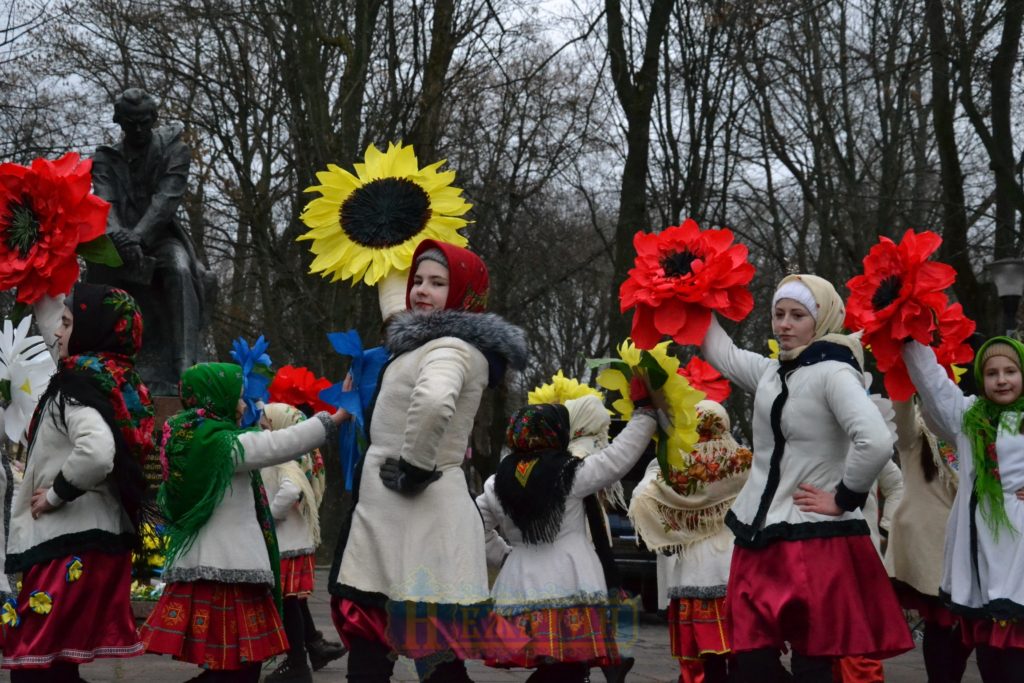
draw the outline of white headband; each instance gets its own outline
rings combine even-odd
[[[815,321],[817,321],[818,315],[818,306],[810,289],[803,283],[798,280],[790,280],[779,287],[776,291],[773,297],[772,304],[773,309],[781,299],[790,299],[799,303],[805,307]]]

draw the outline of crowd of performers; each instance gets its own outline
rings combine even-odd
[[[843,332],[844,303],[831,283],[812,275],[789,275],[780,282],[768,302],[778,358],[738,348],[714,318],[700,348],[705,359],[753,400],[751,449],[733,439],[730,416],[713,400],[697,404],[699,442],[688,458],[705,474],[686,486],[667,481],[655,460],[630,498],[629,513],[644,544],[659,553],[667,596],[671,655],[679,660],[681,682],[882,680],[880,661],[914,647],[904,608],[916,610],[924,622],[924,654],[929,682],[959,681],[972,649],[985,683],[1024,679],[1024,426],[1023,345],[1007,337],[992,338],[977,350],[972,396],[946,375],[930,347],[908,340],[901,350],[918,399],[897,403],[891,425],[867,390],[860,338]],[[308,609],[324,479],[317,449],[351,416],[343,410],[305,415],[292,405],[267,404],[260,426],[241,428],[243,368],[231,363],[199,363],[181,377],[181,410],[168,420],[156,442],[149,394],[132,367],[143,325],[133,300],[120,290],[80,283],[64,301],[44,300],[34,311],[43,336],[53,339],[59,367],[31,420],[24,478],[14,494],[7,523],[6,573],[20,575],[20,587],[4,605],[3,662],[13,681],[80,681],[79,666],[97,658],[165,654],[201,667],[193,681],[258,681],[263,661],[287,654],[269,681],[310,680],[310,671],[344,652],[316,629]],[[329,579],[333,623],[348,652],[348,681],[390,681],[398,654],[413,658],[422,681],[467,682],[466,660],[482,660],[489,666],[534,669],[529,681],[585,681],[599,667],[608,680],[624,680],[631,663],[616,626],[623,602],[615,591],[605,503],[618,497],[617,482],[638,462],[666,415],[663,391],[638,374],[628,388],[634,411],[624,430],[609,441],[609,414],[596,396],[522,407],[508,421],[505,455],[474,501],[462,468],[482,394],[527,361],[524,332],[485,309],[489,275],[483,261],[467,249],[427,240],[417,248],[400,310],[386,311],[385,345],[389,353],[365,427],[369,438]],[[139,631],[129,605],[130,558],[148,508],[140,461],[158,451],[164,476],[157,502],[170,534],[163,595]],[[863,510],[881,481],[892,480],[883,530],[889,531],[884,563]],[[896,447],[905,491],[897,506],[899,474],[891,463]]]

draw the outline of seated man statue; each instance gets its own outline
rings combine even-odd
[[[121,287],[134,295],[143,311],[145,330],[138,370],[155,395],[176,395],[179,375],[198,360],[200,331],[204,319],[205,289],[212,276],[199,261],[192,241],[178,212],[185,192],[191,158],[190,151],[182,139],[183,125],[176,123],[157,128],[157,102],[145,91],[134,87],[123,92],[114,103],[114,120],[124,132],[120,144],[98,147],[93,158],[93,192],[111,203],[107,232],[125,263],[118,269],[90,264],[88,280]]]

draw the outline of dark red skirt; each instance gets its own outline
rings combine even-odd
[[[987,645],[991,647],[1002,649],[1024,649],[1024,623],[1014,620],[975,619],[959,617],[961,621],[962,639],[964,644],[969,647],[975,647],[979,645]]]
[[[313,594],[315,578],[315,558],[313,554],[309,554],[281,559],[281,576],[282,594],[286,597],[307,597]]]
[[[793,650],[807,656],[839,657],[857,655],[879,659],[895,656],[914,647],[908,626],[885,571],[869,537],[864,535],[775,542],[762,549],[734,548],[727,589],[726,608],[733,651],[739,652],[764,648],[783,648],[788,641]]]
[[[232,584],[209,581],[168,584],[154,610],[141,628],[141,636],[147,653],[164,654],[213,670],[238,670],[288,651],[287,639],[269,587],[261,584]]]
[[[5,606],[6,620],[15,623],[3,625],[3,669],[49,668],[58,659],[79,664],[90,662],[97,658],[125,658],[143,654],[143,646],[138,637],[130,603],[131,553],[112,554],[87,552],[32,566],[24,572],[16,605]]]
[[[728,633],[728,621],[726,617],[725,598],[718,598],[705,600],[694,598],[672,598],[668,610],[668,615],[671,653],[673,657],[683,659],[697,659],[704,656],[726,654],[731,651]]]
[[[944,605],[939,597],[926,595],[918,591],[905,583],[893,580],[892,584],[900,604],[903,609],[916,611],[926,623],[933,623],[943,628],[949,628],[956,624],[959,618],[955,615]]]
[[[496,667],[521,667],[532,668],[544,663],[570,663],[577,662],[588,663],[593,667],[609,665],[620,661],[608,610],[600,607],[579,606],[575,607],[541,609],[507,617],[493,613],[487,632],[486,665]]]

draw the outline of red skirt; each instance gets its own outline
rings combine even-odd
[[[313,594],[315,578],[315,558],[313,554],[297,556],[281,559],[281,576],[282,594],[286,597],[307,597]]]
[[[154,610],[141,628],[141,636],[147,653],[163,654],[213,670],[239,670],[251,664],[264,661],[288,650],[287,639],[269,587],[261,584],[233,584],[208,581],[169,583]]]
[[[382,644],[388,644],[388,625],[386,612],[380,608],[365,606],[348,599],[331,596],[331,613],[332,621],[339,635],[346,647],[351,648],[351,638],[359,638]]]
[[[987,645],[994,648],[1005,649],[1024,649],[1024,623],[1014,620],[1001,621],[989,619],[974,619],[963,617],[958,617],[961,621],[962,639],[964,644],[969,647],[975,647],[979,645]]]
[[[734,548],[727,589],[726,609],[732,648],[737,652],[766,648],[782,649],[787,641],[795,652],[808,656],[835,657],[858,655],[879,659],[895,656],[914,647],[908,626],[891,585],[869,536],[862,535],[775,542],[762,549]]]
[[[683,659],[697,659],[704,656],[726,654],[731,651],[728,635],[728,621],[726,617],[725,598],[717,598],[706,600],[694,598],[672,598],[668,610],[670,649],[673,657]]]
[[[563,663],[582,662],[595,666],[604,666],[616,663],[620,659],[608,610],[601,607],[580,606],[537,610],[508,617],[493,614],[487,630],[487,652],[485,664],[495,667],[535,667],[541,664],[557,662]]]
[[[16,607],[12,604],[3,608],[7,614],[3,630],[4,635],[2,667],[6,669],[48,668],[56,661],[61,660],[78,664],[90,662],[97,658],[123,658],[141,655],[144,651],[136,630],[130,602],[131,553],[109,554],[93,551],[34,565],[24,572]],[[8,623],[16,614],[16,626]]]
[[[939,597],[924,594],[904,583],[893,580],[893,586],[900,604],[903,609],[916,611],[925,623],[933,623],[943,628],[950,628],[958,622],[959,618],[946,608]]]

